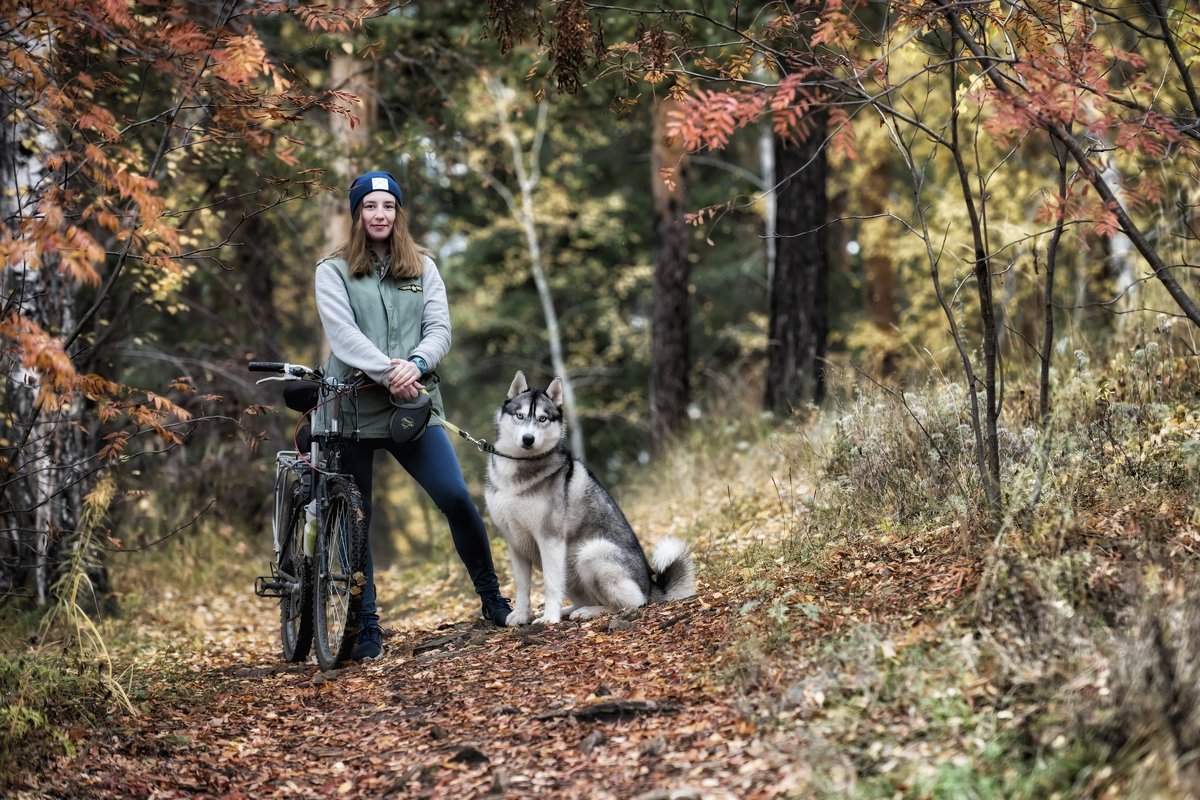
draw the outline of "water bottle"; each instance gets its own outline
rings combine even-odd
[[[315,553],[316,533],[316,506],[317,502],[315,498],[305,506],[305,514],[306,518],[304,532],[304,551],[306,556],[311,557]]]

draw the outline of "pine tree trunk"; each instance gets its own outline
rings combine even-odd
[[[689,248],[689,230],[685,220],[687,167],[686,156],[680,141],[668,139],[666,135],[667,114],[677,104],[665,99],[655,107],[651,167],[651,182],[654,211],[654,279],[651,340],[650,400],[650,444],[653,452],[661,453],[671,438],[681,430],[686,419],[689,399],[690,337],[689,289],[690,281]],[[675,169],[672,185],[665,183],[659,172],[666,167]]]
[[[864,257],[865,299],[867,318],[876,330],[888,336],[896,329],[898,322],[898,306],[896,296],[895,273],[891,249],[880,240],[867,249]],[[861,213],[865,216],[881,215],[887,212],[887,202],[891,187],[889,153],[879,152],[868,174],[866,190],[862,195]],[[888,348],[883,352],[879,353],[877,363],[882,376],[889,376],[894,372],[898,354],[894,348]],[[874,223],[881,229],[883,223]]]
[[[812,119],[814,126],[805,140],[792,144],[776,139],[775,160],[779,182],[776,207],[776,233],[779,238],[775,273],[771,291],[765,407],[777,413],[786,414],[808,401],[821,402],[825,392],[824,361],[829,324],[827,235],[826,158],[822,148],[825,132],[824,115]]]

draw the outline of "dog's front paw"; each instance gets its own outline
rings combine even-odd
[[[504,624],[508,627],[515,627],[528,624],[530,621],[530,613],[528,610],[516,609],[507,616]]]
[[[583,621],[595,619],[611,611],[609,608],[602,606],[584,606],[576,609],[570,613],[569,618],[573,620]]]
[[[554,614],[544,614],[535,620],[535,624],[557,624],[561,622],[561,614],[556,613]]]

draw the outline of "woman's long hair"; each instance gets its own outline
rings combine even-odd
[[[387,246],[391,255],[391,275],[398,279],[409,279],[421,276],[423,272],[423,258],[431,252],[415,243],[409,230],[403,209],[397,206],[395,223]],[[345,260],[352,276],[358,277],[374,275],[367,236],[360,212],[353,216],[351,231],[348,240],[333,252],[334,257]]]

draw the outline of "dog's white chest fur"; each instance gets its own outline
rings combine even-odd
[[[562,541],[566,538],[565,521],[566,510],[557,501],[553,493],[521,491],[521,483],[505,475],[505,465],[489,470],[489,486],[485,495],[486,504],[490,515],[502,533],[509,547],[536,561],[540,567],[541,542],[545,540]]]

